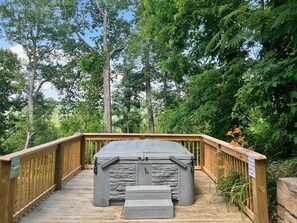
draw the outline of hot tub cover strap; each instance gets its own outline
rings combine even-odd
[[[170,156],[169,159],[180,166],[185,169],[187,168],[187,164],[186,164],[173,156]]]
[[[102,164],[101,165],[102,170],[103,169],[116,162],[119,160],[119,156],[117,156],[109,160]]]

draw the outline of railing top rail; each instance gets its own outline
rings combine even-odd
[[[77,134],[75,135],[63,138],[53,141],[43,144],[30,148],[16,152],[2,156],[0,156],[0,161],[9,161],[13,158],[19,156],[21,157],[27,155],[38,152],[38,151],[46,149],[57,145],[63,143],[70,141],[74,139],[81,138],[82,136],[82,134]]]
[[[246,157],[251,156],[253,156],[255,160],[265,160],[267,159],[265,155],[252,151],[242,147],[236,146],[234,146],[229,143],[215,138],[207,135],[202,134],[198,134],[203,138],[203,141],[208,140],[215,144],[220,145],[229,149],[234,152],[239,153]]]
[[[201,138],[201,135],[199,134],[167,134],[149,133],[82,133],[84,137],[85,135],[86,137],[95,136],[124,136],[131,137],[135,136],[135,137],[139,136],[156,137],[186,137],[184,138],[189,137]]]
[[[149,138],[166,138],[166,139],[170,138],[178,140],[181,139],[192,139],[202,140],[206,142],[209,141],[213,144],[220,145],[232,151],[240,154],[245,157],[252,156],[257,160],[266,160],[266,156],[256,152],[248,150],[244,148],[240,147],[236,147],[226,142],[212,137],[207,135],[201,134],[162,134],[140,133],[85,133],[81,133],[72,136],[60,139],[47,143],[37,146],[24,150],[13,153],[0,157],[0,160],[5,161],[10,161],[13,157],[20,156],[20,157],[34,153],[47,148],[55,146],[59,144],[67,142],[77,138],[81,138],[83,136],[87,138],[100,137],[115,138],[133,138],[137,137],[144,138],[148,137]]]

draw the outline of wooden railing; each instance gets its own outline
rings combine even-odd
[[[206,135],[199,135],[203,138],[202,143],[202,168],[215,182],[223,176],[227,176],[232,171],[236,171],[242,176],[242,180],[245,180],[249,185],[246,194],[245,208],[244,209],[245,213],[255,222],[264,223],[268,223],[268,205],[267,200],[266,177],[266,158],[264,155],[239,147],[235,147],[226,142],[214,138]],[[249,165],[251,169],[254,169],[256,178],[249,175]],[[249,156],[254,162],[249,164]]]
[[[0,222],[14,222],[46,196],[53,191],[61,188],[63,183],[82,169],[93,167],[93,155],[97,152],[105,145],[112,141],[123,140],[148,139],[153,139],[174,141],[179,143],[193,153],[195,160],[195,169],[204,171],[215,181],[228,174],[231,170],[235,170],[241,173],[244,178],[248,180],[249,188],[246,192],[247,199],[245,203],[245,212],[255,223],[264,223],[268,222],[266,181],[265,156],[239,147],[235,147],[225,142],[206,135],[196,134],[131,134],[87,133],[72,136],[8,155],[0,157],[0,201],[2,205],[0,209]],[[14,178],[10,178],[12,159],[20,157],[20,171],[18,176]],[[249,156],[253,158],[255,162],[255,166],[256,178],[249,176],[248,167]]]
[[[80,156],[81,158],[81,144],[82,136],[78,135],[55,141],[8,155],[0,157],[0,186],[0,202],[2,206],[0,209],[0,222],[13,222],[30,209],[50,193],[56,189],[60,189],[64,181],[81,169]],[[11,179],[10,177],[11,169],[11,161],[15,158],[19,158],[20,160],[19,176]]]
[[[164,140],[178,142],[190,151],[194,156],[195,165],[195,169],[201,169],[200,162],[200,143],[202,138],[198,135],[194,134],[185,134],[181,135],[173,134],[113,134],[103,133],[99,134],[87,133],[84,135],[86,151],[85,152],[85,164],[86,164],[85,168],[93,167],[92,165],[93,159],[93,155],[110,142],[112,141],[125,140],[149,139]]]

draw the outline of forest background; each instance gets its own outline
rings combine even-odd
[[[294,23],[297,18],[297,3],[293,1],[222,1],[190,0],[150,1],[146,0],[116,1],[93,0],[87,1],[70,0],[49,2],[41,0],[25,1],[6,0],[1,3],[0,12],[1,37],[13,45],[21,46],[24,55],[16,55],[5,49],[1,49],[0,73],[1,81],[0,131],[1,155],[79,132],[112,132],[203,133],[225,140],[230,141],[229,131],[240,127],[244,146],[249,147],[274,159],[283,159],[296,155],[297,131],[297,66],[296,61],[297,27]],[[42,89],[49,82],[59,93],[59,100],[45,97]]]
[[[79,132],[168,133],[202,133],[249,148],[266,155],[269,161],[268,170],[268,183],[274,191],[277,177],[296,175],[297,111],[297,2],[293,0],[148,0],[64,0],[60,1],[34,0],[0,0],[0,24],[2,41],[0,52],[0,155],[6,154]],[[49,98],[44,92],[44,85],[52,86],[58,94],[58,98]],[[7,43],[11,46],[17,46],[22,51],[18,55],[9,50]]]

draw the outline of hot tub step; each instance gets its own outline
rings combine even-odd
[[[149,219],[155,218],[153,219],[160,218],[173,218],[173,204],[171,200],[172,199],[156,199],[134,200],[127,200],[126,198],[124,209],[124,215],[125,219],[138,219],[151,218]]]
[[[126,200],[136,200],[155,199],[171,199],[171,190],[170,186],[164,185],[141,185],[137,186],[127,186],[126,189],[126,194],[125,196]]]
[[[173,218],[173,204],[171,198],[171,190],[170,186],[164,185],[140,185],[138,186],[127,186],[126,190],[124,210],[124,217],[127,219],[134,219],[155,218]]]

